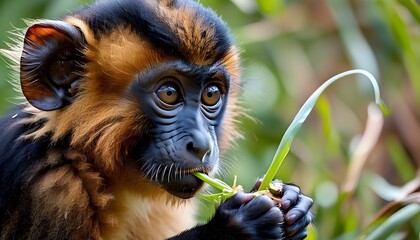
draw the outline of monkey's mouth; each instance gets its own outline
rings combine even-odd
[[[207,168],[200,167],[198,168],[190,168],[186,169],[178,168],[173,171],[158,171],[154,174],[148,176],[148,178],[164,189],[169,193],[175,196],[180,198],[187,199],[193,197],[203,186],[204,182],[199,179],[192,174],[198,172],[207,174],[212,170]]]
[[[203,181],[202,181],[193,175],[191,174],[188,174],[184,175],[180,178],[172,180],[169,184],[162,183],[163,188],[168,192],[173,195],[180,198],[187,199],[193,197],[196,193],[196,192],[200,190],[203,185]]]
[[[199,172],[207,174],[210,172],[210,169],[197,168],[195,169],[181,170],[178,175],[176,172],[172,176],[168,176],[168,180],[158,181],[161,186],[169,193],[175,196],[180,198],[187,199],[193,197],[203,186],[204,182],[198,178],[193,175],[194,172]]]
[[[209,174],[213,172],[217,169],[219,160],[218,155],[218,151],[212,151],[211,154],[207,154],[202,160],[193,154],[188,153],[178,158],[176,154],[166,156],[159,153],[152,155],[157,157],[154,157],[149,158],[143,157],[139,160],[135,161],[142,175],[169,193],[175,196],[183,199],[187,199],[192,197],[203,187],[204,183],[203,181],[193,175],[193,173],[198,172],[206,174]]]
[[[162,188],[169,193],[175,196],[180,198],[187,199],[192,197],[204,186],[204,182],[192,174],[196,172],[200,172],[205,174],[209,174],[213,171],[212,167],[202,163],[196,164],[186,164],[162,163],[158,164],[154,163],[150,163],[148,164],[140,165],[139,169],[143,176]]]

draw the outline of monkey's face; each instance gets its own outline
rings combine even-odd
[[[22,57],[17,60],[20,64],[20,76],[22,91],[29,103],[40,110],[34,117],[46,119],[44,126],[30,135],[35,138],[50,133],[53,141],[69,137],[70,149],[83,153],[102,174],[110,179],[118,179],[128,167],[135,166],[140,180],[146,178],[179,198],[190,198],[201,188],[202,182],[191,174],[195,172],[214,174],[219,167],[219,145],[225,150],[237,135],[234,125],[235,118],[238,114],[237,97],[239,90],[239,58],[226,26],[214,13],[192,1],[154,1],[126,0],[98,2],[60,21],[41,21],[31,26],[24,37]]]
[[[143,175],[162,186],[173,195],[183,198],[190,198],[200,187],[203,183],[191,174],[195,172],[211,173],[216,170],[219,162],[219,155],[218,140],[223,116],[226,106],[229,89],[229,77],[223,65],[218,63],[207,66],[200,66],[188,64],[182,61],[173,61],[158,66],[138,76],[129,89],[131,96],[139,102],[142,109],[147,116],[149,129],[147,133],[138,144],[133,146],[131,154]]]

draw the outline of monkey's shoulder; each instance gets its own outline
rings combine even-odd
[[[16,107],[4,116],[0,118],[0,163],[1,179],[0,183],[1,203],[2,203],[6,194],[16,185],[15,181],[25,174],[24,169],[29,167],[30,163],[29,156],[40,154],[41,142],[34,142],[20,141],[19,138],[29,130],[30,126],[21,125],[16,122],[29,118],[30,114],[23,112],[22,107]]]
[[[48,134],[35,140],[33,139],[25,139],[24,136],[39,129],[44,124],[45,120],[41,119],[33,122],[28,120],[32,118],[32,114],[24,111],[22,105],[14,108],[5,115],[0,118],[0,202],[0,210],[8,209],[17,203],[22,195],[26,190],[25,185],[34,173],[36,166],[40,164],[46,157],[47,151],[51,148],[50,141],[50,137]]]
[[[104,207],[112,197],[108,194],[99,192],[102,180],[98,173],[94,171],[88,163],[85,156],[77,153],[69,148],[68,140],[64,138],[58,141],[51,141],[51,133],[36,137],[24,138],[39,129],[45,124],[45,120],[27,112],[20,106],[12,110],[0,119],[0,177],[0,239],[67,239],[94,239],[99,238],[99,232],[93,209]],[[91,226],[89,228],[77,228],[83,225]]]

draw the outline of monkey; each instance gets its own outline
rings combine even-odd
[[[0,119],[0,239],[245,239],[303,239],[308,235],[307,227],[312,221],[312,199],[302,193],[299,187],[291,184],[282,184],[281,205],[277,206],[268,196],[253,197],[253,193],[237,193],[218,206],[213,217],[206,223],[196,224],[197,201],[196,196],[206,185],[192,174],[197,171],[213,177],[224,166],[219,157],[240,135],[237,126],[237,117],[242,114],[238,99],[243,82],[241,76],[240,53],[226,23],[211,10],[192,0],[105,0],[95,2],[55,20],[34,20],[11,49],[2,51],[16,66],[19,76],[19,87],[23,101]]]

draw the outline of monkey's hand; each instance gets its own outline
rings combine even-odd
[[[255,198],[253,194],[240,192],[228,199],[219,206],[213,218],[207,223],[188,230],[170,239],[185,240],[197,239],[204,240],[234,239],[255,240],[275,239],[280,240],[293,240],[304,239],[307,235],[306,227],[312,221],[312,217],[309,211],[312,205],[312,199],[301,194],[300,190],[297,186],[284,184],[276,180],[276,184],[281,184],[282,192],[277,196],[281,198],[281,208],[269,197],[265,195],[261,195]],[[259,179],[254,188],[257,189],[261,183]]]
[[[209,235],[218,236],[217,238],[210,238],[213,239],[282,239],[285,235],[280,226],[283,222],[283,214],[281,211],[269,197],[262,195],[254,198],[253,194],[240,192],[227,200],[218,207],[214,216],[207,225],[212,229],[213,233],[209,232]]]
[[[207,224],[201,225],[186,231],[175,237],[170,240],[189,240],[193,239],[208,240],[227,240],[240,239],[247,240],[284,239],[285,236],[284,229],[280,228],[283,223],[283,213],[268,196],[262,195],[255,198],[252,193],[247,193],[239,192],[224,202],[218,207],[214,216]]]
[[[302,194],[299,187],[295,185],[282,183],[280,180],[274,180],[273,183],[281,186],[279,195],[277,196],[281,198],[280,205],[280,209],[284,216],[284,221],[281,225],[282,230],[285,235],[284,239],[291,240],[305,239],[308,233],[306,228],[312,221],[313,216],[310,210],[313,203],[312,199]],[[258,179],[252,191],[253,192],[257,190],[261,184],[262,179]]]

